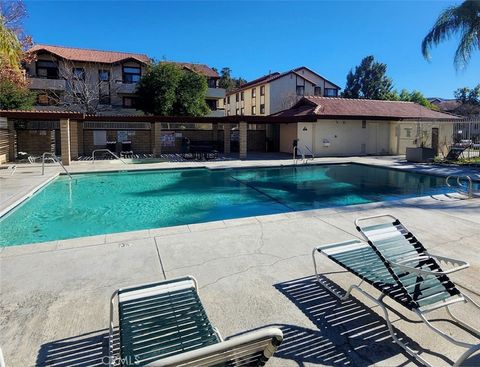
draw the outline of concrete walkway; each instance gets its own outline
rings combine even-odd
[[[337,365],[360,366],[398,366],[417,365],[391,341],[380,310],[362,295],[341,304],[314,281],[311,251],[315,245],[359,237],[352,222],[356,217],[388,212],[398,217],[433,253],[468,260],[472,267],[451,276],[462,290],[480,302],[480,199],[457,200],[442,196],[428,197],[355,206],[290,213],[73,239],[42,244],[6,247],[0,253],[0,345],[4,352],[7,366],[102,366],[102,359],[105,355],[110,295],[118,287],[190,274],[198,278],[203,303],[211,320],[225,336],[231,336],[266,325],[278,325],[284,331],[285,340],[270,366],[328,366]],[[436,366],[450,365],[464,350],[442,340],[420,323],[414,315],[392,302],[387,302],[392,306],[394,326],[402,339],[421,352],[423,357]],[[359,280],[327,260],[321,264],[326,277],[344,289]],[[449,334],[480,344],[479,339],[445,321],[449,319],[445,312],[439,311],[431,315],[438,326],[447,330]],[[480,328],[480,316],[467,305],[459,305],[457,313],[471,324]],[[480,365],[479,356],[469,361],[470,365]]]

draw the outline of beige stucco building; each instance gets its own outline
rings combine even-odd
[[[297,139],[299,152],[306,155],[325,156],[389,155],[404,155],[407,147],[418,147],[422,146],[434,148],[437,154],[442,154],[446,155],[453,139],[455,117],[431,110],[411,102],[361,100],[338,98],[314,97],[305,97],[290,109],[273,115],[279,117],[304,117],[306,122],[280,124],[280,152],[293,153],[293,141]]]
[[[226,115],[269,115],[290,108],[300,99],[304,96],[330,96],[337,97],[340,87],[308,68],[304,66],[281,73],[277,72],[266,75],[242,85],[240,88],[227,94],[224,102]]]
[[[26,73],[30,89],[37,92],[37,109],[57,109],[75,111],[83,111],[110,114],[141,114],[136,108],[136,99],[135,92],[137,84],[151,61],[148,55],[129,53],[44,45],[37,45],[29,50],[35,54],[35,60],[25,65]],[[218,86],[219,74],[207,65],[187,63],[174,63],[183,68],[203,75],[207,78],[208,88],[206,96],[206,101],[211,111],[211,116],[224,116],[222,106],[226,91]]]

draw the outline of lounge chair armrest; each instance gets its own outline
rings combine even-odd
[[[445,275],[445,272],[426,270],[417,268],[399,263],[394,262],[387,260],[388,264],[393,267],[398,268],[409,273],[414,273],[419,275],[430,276],[440,276]]]
[[[194,367],[201,366],[222,365],[230,360],[243,359],[247,359],[261,351],[258,365],[262,365],[261,361],[264,363],[271,357],[283,340],[283,334],[281,330],[277,328],[270,327],[241,335],[215,344],[172,356],[148,363],[145,367],[164,367],[185,366]]]
[[[452,266],[449,270],[445,271],[445,274],[449,274],[455,272],[468,268],[470,265],[469,263],[465,261],[447,257],[438,255],[430,254],[429,252],[429,256],[441,263],[444,263]]]
[[[400,261],[395,262],[388,260],[387,261],[392,267],[396,267],[410,273],[415,273],[420,275],[431,276],[440,276],[450,274],[454,272],[462,270],[469,267],[469,265],[467,262],[450,258],[428,254],[429,255],[425,255],[411,258],[403,259]],[[427,259],[432,259],[454,265],[455,266],[445,271],[435,271],[422,269],[407,265],[405,264],[414,261],[429,260]]]

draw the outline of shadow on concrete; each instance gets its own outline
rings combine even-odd
[[[318,329],[318,331],[309,331],[311,335],[307,335],[306,331],[287,327],[285,341],[275,355],[281,358],[294,359],[300,366],[307,362],[319,363],[327,365],[342,365],[365,366],[378,364],[399,354],[403,354],[412,363],[420,365],[392,341],[384,319],[354,297],[342,302],[335,297],[323,287],[317,283],[315,277],[311,276],[281,283],[275,285],[276,289],[284,295],[299,308]],[[412,349],[419,350],[421,354],[426,353],[421,347],[404,334],[396,330],[397,336]],[[432,351],[427,352],[432,355],[451,363],[447,358]],[[328,280],[332,287],[342,291],[336,284]]]
[[[295,325],[284,324],[265,325],[261,327],[272,326],[281,328],[284,334],[284,340],[273,357],[294,361],[300,366],[307,364],[316,364],[330,366],[358,366],[385,365],[381,362],[400,354],[407,358],[407,362],[396,366],[415,364],[420,365],[409,357],[402,349],[393,343],[383,318],[366,305],[352,297],[342,303],[317,282],[314,275],[281,283],[275,284],[275,288],[285,296],[302,311],[305,316],[316,326],[315,330]],[[43,344],[38,353],[36,367],[67,367],[106,366],[108,362],[108,328]],[[399,338],[412,348],[426,354],[432,355],[448,364],[453,364],[449,359],[438,353],[422,350],[419,345],[398,330],[395,330]],[[480,353],[467,360],[464,365],[471,366],[480,366]],[[118,354],[118,332],[114,338],[114,352]],[[329,280],[331,286],[341,291],[337,284]],[[227,339],[252,331],[248,330],[238,334],[229,336]],[[392,309],[394,315],[404,318]]]
[[[36,364],[37,367],[63,367],[72,366],[81,367],[108,366],[108,329],[104,329],[52,342],[43,344],[38,352]]]

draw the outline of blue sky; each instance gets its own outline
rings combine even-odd
[[[480,52],[475,53],[467,69],[457,72],[453,65],[453,57],[456,46],[455,38],[433,50],[431,63],[424,60],[420,52],[420,43],[443,8],[459,3],[452,1],[337,1],[279,2],[269,1],[257,2],[237,1],[195,2],[85,1],[80,2],[72,1],[26,1],[29,17],[24,24],[36,43],[145,53],[157,59],[205,63],[216,68],[230,67],[235,75],[250,80],[272,71],[283,71],[302,65],[307,66],[344,88],[347,72],[365,56],[372,54],[378,60],[388,65],[388,75],[393,79],[396,89],[420,90],[427,96],[452,97],[454,89],[464,86],[474,86],[480,82]]]

